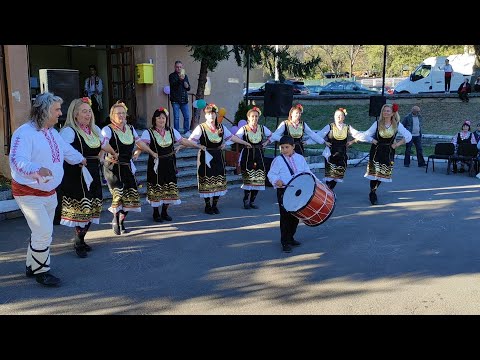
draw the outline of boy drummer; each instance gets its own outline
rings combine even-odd
[[[277,197],[280,213],[280,221],[281,243],[283,252],[290,253],[292,250],[292,246],[297,246],[301,243],[293,239],[300,220],[290,213],[286,211],[282,205],[282,199],[288,182],[296,175],[303,172],[311,173],[310,169],[304,157],[294,152],[294,140],[291,136],[285,135],[279,140],[281,154],[272,161],[271,167],[267,175],[271,183],[277,190]]]

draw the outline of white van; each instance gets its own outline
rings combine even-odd
[[[410,77],[398,83],[395,87],[395,93],[408,93],[412,94],[429,93],[444,93],[445,89],[444,78],[444,72],[442,68],[445,64],[445,59],[448,58],[449,62],[453,69],[450,87],[450,92],[456,93],[458,88],[463,81],[465,76],[471,77],[473,73],[473,69],[475,62],[475,55],[471,54],[461,54],[448,56],[430,57],[424,60],[410,75]]]

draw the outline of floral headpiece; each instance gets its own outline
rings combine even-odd
[[[124,107],[124,108],[127,113],[128,109],[124,102],[118,101],[117,101],[115,105],[118,105]]]
[[[252,111],[256,111],[257,113],[258,111],[259,117],[262,113],[259,107],[256,106],[252,107],[252,108],[248,110],[247,114],[251,112]]]
[[[303,106],[301,104],[298,104],[294,105],[294,108],[298,109],[302,114],[303,112]]]
[[[92,102],[90,98],[88,97],[83,97],[80,99],[82,103],[86,103],[89,104],[90,108],[92,106]]]
[[[465,125],[471,126],[471,122],[469,120],[465,120],[462,126]]]
[[[157,111],[165,113],[166,117],[167,116],[168,118],[169,114],[168,110],[164,107],[161,107],[157,109],[159,110]]]
[[[393,103],[392,106],[392,111],[394,112],[398,112],[399,108],[399,105],[395,103]]]
[[[206,107],[211,107],[213,112],[218,113],[218,109],[219,110],[217,106],[213,103],[208,104]]]
[[[343,112],[346,117],[347,115],[348,114],[346,109],[344,108],[338,108],[338,111],[342,111]]]

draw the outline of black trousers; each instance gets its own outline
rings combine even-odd
[[[284,245],[293,240],[299,223],[299,219],[295,217],[285,210],[282,204],[283,195],[285,191],[285,188],[277,188],[277,198],[279,206],[280,212],[280,224],[281,240],[281,244]]]

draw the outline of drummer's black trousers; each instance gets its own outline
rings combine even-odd
[[[286,211],[282,205],[283,203],[282,198],[286,188],[277,188],[277,198],[279,206],[280,212],[280,224],[281,240],[281,244],[284,245],[294,240],[294,236],[296,232],[299,223],[299,219],[294,216],[290,213]]]

